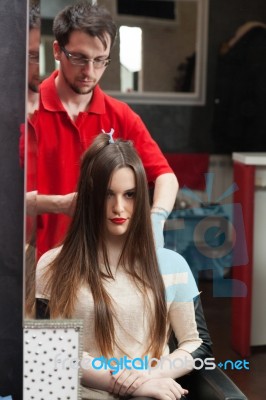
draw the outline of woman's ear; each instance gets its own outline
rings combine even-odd
[[[61,58],[62,52],[60,47],[58,41],[54,41],[53,44],[53,52],[55,60],[60,61],[61,61]]]

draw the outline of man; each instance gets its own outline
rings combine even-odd
[[[26,110],[29,122],[36,109],[38,109],[39,103],[39,85],[40,81],[39,76],[39,57],[40,35],[40,10],[38,2],[31,0],[29,7],[29,22],[28,45],[28,77],[27,106],[27,110]],[[21,132],[20,141],[20,163],[24,168],[24,158],[25,136],[24,138],[25,130],[25,124],[22,124],[20,128]],[[27,127],[30,131],[31,126]]]
[[[35,212],[36,200],[36,175],[37,153],[36,139],[34,129],[31,123],[31,119],[34,113],[39,108],[39,85],[40,81],[39,76],[39,57],[40,35],[40,27],[41,23],[40,18],[40,11],[39,2],[35,0],[31,0],[29,6],[29,22],[28,45],[28,75],[27,108],[26,112],[28,117],[27,130],[27,163],[26,186],[27,192],[26,197],[27,201],[26,242],[30,241],[34,235],[35,217],[33,218]],[[21,124],[20,131],[21,131],[20,140],[20,163],[22,167],[24,167],[25,145],[25,124]]]
[[[55,59],[60,63],[59,69],[40,85],[40,110],[32,117],[38,140],[38,196],[37,213],[46,213],[38,219],[38,256],[61,241],[69,223],[79,171],[80,158],[85,149],[89,147],[94,137],[101,132],[113,132],[114,138],[121,137],[127,140],[132,140],[144,164],[148,181],[154,183],[154,193],[152,211],[155,223],[160,224],[172,209],[176,196],[178,186],[176,178],[161,152],[138,115],[133,112],[127,105],[103,93],[98,84],[110,61],[110,52],[116,38],[116,27],[108,11],[100,6],[92,5],[85,1],[76,3],[67,7],[56,16],[53,27],[55,38],[53,47]],[[162,224],[156,231],[160,235]]]
[[[31,3],[29,14],[29,25],[28,48],[28,95],[27,110],[28,116],[31,116],[38,107],[39,103],[39,72],[39,57],[40,35],[40,14],[39,5],[33,2]]]

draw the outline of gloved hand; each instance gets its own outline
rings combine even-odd
[[[152,212],[151,215],[152,226],[154,238],[155,246],[157,248],[164,247],[164,240],[163,229],[166,218],[164,217],[166,216],[159,212]]]

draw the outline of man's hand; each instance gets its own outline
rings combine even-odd
[[[37,212],[37,191],[26,192],[26,214],[32,216],[36,216]]]
[[[159,248],[164,247],[164,236],[163,234],[164,224],[167,218],[162,214],[158,212],[152,211],[151,213],[151,217],[152,227],[155,245],[156,248]]]
[[[155,182],[152,210],[151,211],[152,226],[153,230],[154,238],[156,248],[164,247],[164,239],[163,232],[164,224],[166,220],[172,209],[175,202],[178,188],[178,183],[176,178],[173,173],[166,173],[158,176]]]

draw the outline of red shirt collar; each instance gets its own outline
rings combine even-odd
[[[62,111],[66,112],[58,95],[55,84],[55,79],[58,75],[59,71],[55,70],[47,79],[45,79],[41,85],[40,92],[43,107],[49,111],[55,112]],[[104,94],[98,85],[94,88],[92,97],[89,106],[87,113],[104,114],[105,112],[105,107]]]

